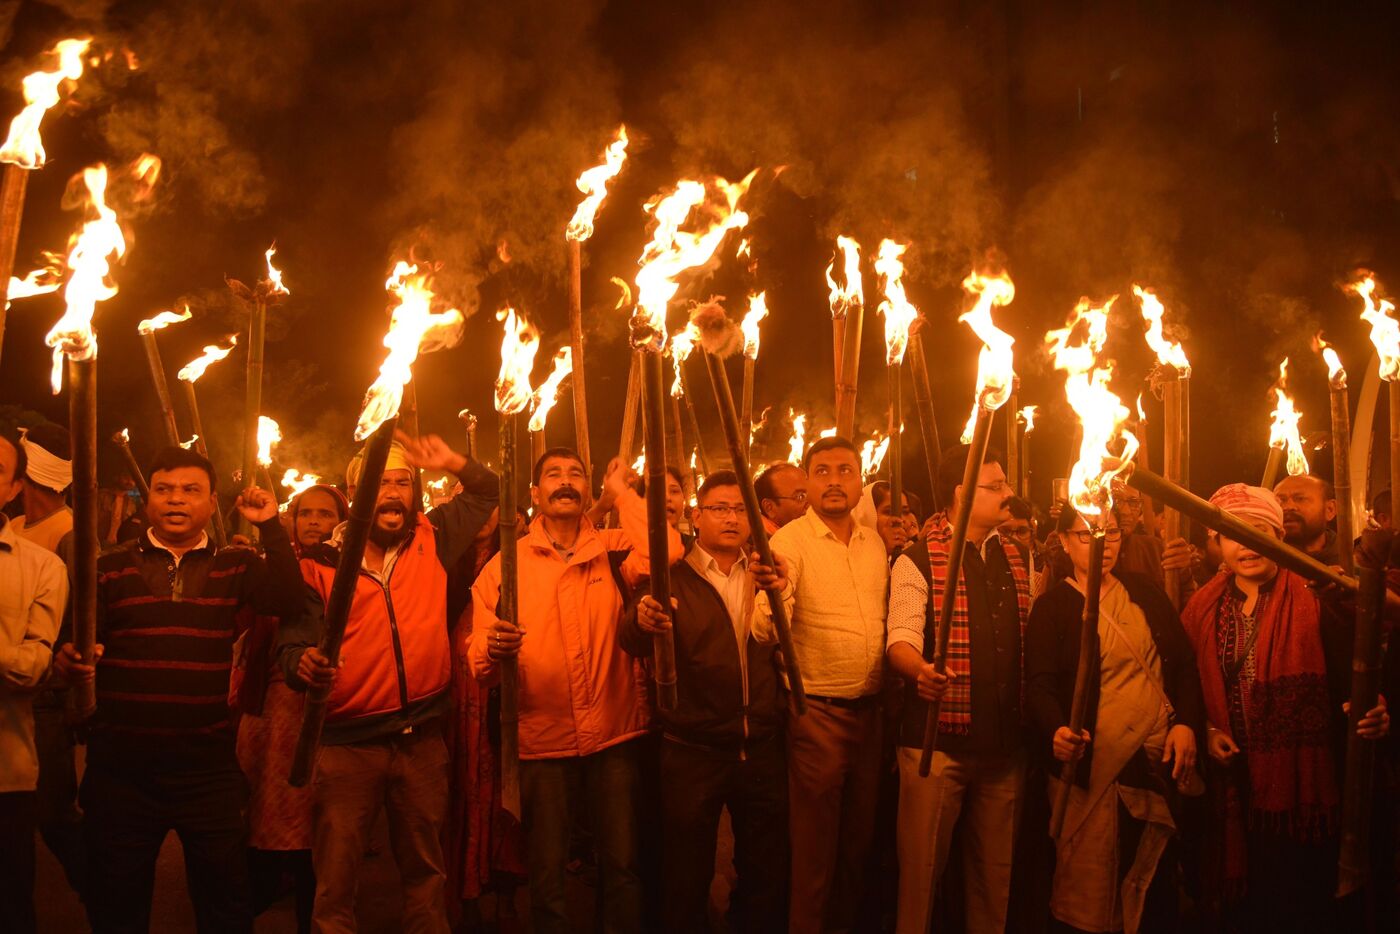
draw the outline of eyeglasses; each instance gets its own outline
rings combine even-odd
[[[1121,528],[1113,527],[1103,531],[1104,539],[1108,542],[1117,542],[1121,540],[1122,534]],[[1081,544],[1090,544],[1094,533],[1088,530],[1076,530],[1071,533],[1077,540]]]
[[[739,505],[716,504],[699,507],[702,510],[709,513],[713,518],[722,519],[732,516],[737,517],[741,515],[745,512],[745,506]]]
[[[774,496],[768,498],[778,500],[791,500],[798,503],[803,503],[807,501],[808,497],[806,491],[801,491],[789,496]]]
[[[1012,489],[1011,485],[1004,480],[994,484],[978,484],[976,489],[997,493],[1008,491]]]

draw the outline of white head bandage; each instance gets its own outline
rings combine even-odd
[[[39,445],[27,439],[27,435],[21,434],[21,442],[27,459],[26,476],[36,485],[59,492],[65,491],[72,483],[72,463],[55,455]]]

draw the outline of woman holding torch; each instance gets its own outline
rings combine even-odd
[[[1167,929],[1175,913],[1175,874],[1171,868],[1176,827],[1171,804],[1193,782],[1199,738],[1204,739],[1204,706],[1191,647],[1173,606],[1160,586],[1144,576],[1115,572],[1123,531],[1110,515],[1103,536],[1097,627],[1098,663],[1089,673],[1084,722],[1093,726],[1075,733],[1066,725],[1074,693],[1094,532],[1077,510],[1065,508],[1055,530],[1074,571],[1035,602],[1026,631],[1026,716],[1037,736],[1036,748],[1046,754],[1051,773],[1059,773],[1062,763],[1079,762],[1060,843],[1050,906],[1055,920],[1084,931],[1128,931]]]

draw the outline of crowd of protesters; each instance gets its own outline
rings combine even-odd
[[[148,931],[158,851],[171,830],[178,834],[199,931],[251,931],[260,912],[290,894],[300,931],[354,931],[361,863],[382,820],[401,889],[397,930],[485,930],[480,902],[493,901],[495,930],[710,931],[1396,931],[1399,756],[1384,698],[1400,690],[1400,652],[1388,638],[1380,701],[1355,726],[1372,748],[1369,884],[1336,898],[1355,612],[1346,593],[1318,588],[1245,545],[1210,531],[1197,544],[1161,538],[1149,504],[1124,486],[1105,525],[1102,574],[1091,574],[1091,528],[1063,502],[1042,511],[1015,494],[995,451],[965,488],[966,446],[943,452],[931,507],[862,475],[859,451],[840,436],[817,440],[798,464],[771,464],[754,481],[774,562],[756,554],[739,476],[716,469],[687,497],[684,474],[668,474],[669,607],[649,594],[649,520],[638,477],[617,459],[596,488],[572,449],[550,448],[531,465],[529,510],[501,517],[496,474],[434,436],[398,438],[387,458],[338,660],[323,652],[324,617],[362,464],[352,460],[342,484],[309,486],[281,509],[272,493],[251,486],[222,500],[253,534],[220,548],[206,530],[221,500],[214,468],[195,451],[168,447],[148,463],[149,497],[97,561],[97,649],[87,658],[75,648],[66,614],[73,557],[68,434],[52,425],[0,435],[0,812],[0,930],[34,931],[36,839],[53,852],[97,932]],[[1268,490],[1235,482],[1213,493],[1212,503],[1328,565],[1339,561],[1333,492],[1325,479],[1300,475]],[[287,783],[307,689],[328,691],[326,723],[309,785]],[[1089,578],[1101,577],[1097,645],[1082,730],[1069,729]],[[501,767],[500,675],[506,658],[518,668],[518,807]],[[676,703],[658,710],[651,670],[654,640],[668,633],[676,646]],[[517,531],[518,612],[501,619],[500,528]],[[455,476],[455,492],[426,508],[420,472]],[[712,897],[723,835],[733,841],[728,900]],[[1059,836],[1049,834],[1064,763],[1076,763]],[[93,685],[97,712],[78,722],[67,695]],[[919,765],[933,703],[940,737],[925,776]],[[793,660],[777,649],[776,600],[791,623]],[[963,503],[969,515],[964,553],[955,562],[952,518]],[[943,606],[951,608],[945,667],[932,661]],[[800,714],[788,689],[790,664],[800,664],[807,706]],[[595,886],[587,909],[568,893],[575,875]],[[1181,582],[1179,608],[1163,588],[1169,574]]]

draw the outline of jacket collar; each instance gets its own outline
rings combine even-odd
[[[602,555],[604,550],[601,538],[591,524],[584,517],[579,518],[580,530],[571,555],[567,558],[557,549],[543,526],[544,516],[539,516],[532,521],[525,542],[530,548],[558,558],[570,566],[586,563]]]
[[[8,517],[0,512],[0,549],[7,551],[14,551],[16,542],[18,537]]]
[[[173,551],[159,542],[152,528],[147,528],[144,533],[138,537],[138,547],[143,553],[150,554],[156,552],[162,552],[173,555]],[[196,545],[185,551],[181,557],[201,551],[212,553],[215,549],[213,544],[207,533],[202,533],[200,540]]]

